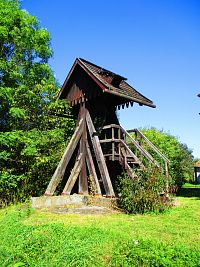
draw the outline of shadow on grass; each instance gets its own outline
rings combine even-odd
[[[178,196],[187,197],[194,197],[198,198],[199,201],[200,199],[200,188],[194,188],[190,187],[192,188],[181,188],[178,190],[176,195]]]

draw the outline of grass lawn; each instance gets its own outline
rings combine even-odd
[[[179,197],[177,200],[177,205],[163,214],[130,215],[122,214],[98,215],[86,215],[58,214],[43,212],[36,210],[32,210],[28,205],[14,206],[0,210],[0,266],[14,266],[12,267],[24,266],[122,266],[200,266],[200,198],[189,198]]]
[[[184,188],[200,188],[200,184],[196,184],[186,183],[181,187]]]

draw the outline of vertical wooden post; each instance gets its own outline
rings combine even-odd
[[[121,148],[120,143],[119,141],[118,144],[118,153],[120,158],[121,154],[121,151],[120,146]],[[118,138],[120,141],[121,137],[121,129],[119,126],[118,131]]]
[[[166,183],[166,189],[168,195],[169,189],[169,178],[168,167],[168,163],[169,162],[165,161],[165,169]]]
[[[96,192],[95,192],[97,196],[102,196],[101,191],[98,179],[95,168],[91,152],[90,150],[88,141],[87,140],[86,147],[86,162],[88,167],[89,173],[91,176],[94,182],[95,186],[95,188]]]
[[[112,131],[112,161],[116,160],[115,159],[115,145],[114,138],[115,140],[114,132],[114,128],[113,125],[111,129]]]
[[[88,195],[88,182],[87,177],[86,160],[86,148],[87,132],[85,116],[86,116],[86,111],[85,102],[83,102],[80,107],[79,119],[83,119],[83,132],[80,140],[80,144],[79,153],[82,154],[82,167],[79,176],[79,186],[78,193],[81,194]]]
[[[97,161],[97,162],[101,176],[103,182],[107,197],[111,197],[115,196],[114,192],[110,178],[106,164],[105,159],[103,154],[98,136],[96,135],[96,131],[93,124],[92,120],[90,116],[89,111],[87,111],[86,114],[86,119],[87,125],[94,150]]]

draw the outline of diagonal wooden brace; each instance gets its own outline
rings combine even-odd
[[[83,163],[83,154],[81,153],[78,157],[77,161],[75,163],[74,168],[73,168],[69,178],[68,179],[66,184],[63,190],[62,195],[68,195],[70,194],[73,187],[78,177],[78,176],[80,173]]]
[[[45,195],[53,195],[56,189],[56,188],[63,177],[67,166],[76,147],[81,136],[83,132],[83,120],[82,118],[79,122],[78,126],[77,126],[73,135],[62,157],[56,170],[53,175],[51,180],[46,190]]]

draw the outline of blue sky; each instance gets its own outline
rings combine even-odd
[[[181,142],[187,144],[193,151],[194,156],[200,158],[200,140],[199,136],[200,116],[200,98],[196,97],[200,89],[200,0],[194,0],[109,0],[103,0],[99,1],[85,0],[68,1],[64,0],[51,1],[47,0],[22,0],[22,8],[38,18],[42,27],[47,28],[52,38],[51,44],[54,52],[54,56],[50,63],[57,79],[62,85],[76,57],[81,57],[85,59],[128,78],[128,82],[141,93],[153,100],[157,107],[156,109],[135,105],[119,112],[120,122],[125,129],[132,129],[138,127],[155,127],[178,137]]]

